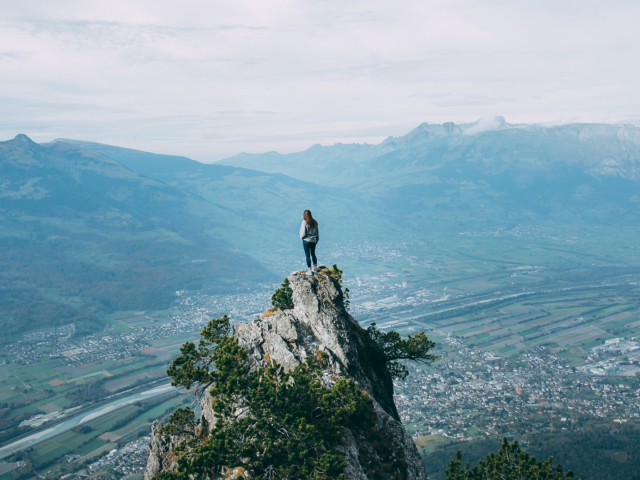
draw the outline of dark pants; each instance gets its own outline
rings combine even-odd
[[[305,254],[307,266],[311,269],[311,258],[313,261],[313,265],[317,267],[317,259],[315,253],[317,243],[308,242],[303,240],[303,246]]]

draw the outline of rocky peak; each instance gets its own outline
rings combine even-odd
[[[341,448],[348,463],[346,471],[348,478],[366,480],[372,470],[383,473],[385,477],[412,480],[427,478],[416,447],[400,422],[393,398],[393,384],[384,363],[380,361],[379,352],[367,333],[349,314],[344,307],[344,298],[339,279],[332,270],[324,269],[318,275],[308,276],[301,272],[292,273],[288,278],[293,294],[293,310],[281,310],[252,322],[235,324],[233,331],[238,344],[249,353],[249,361],[254,368],[262,368],[270,362],[276,362],[291,371],[312,355],[324,369],[323,383],[330,388],[340,376],[353,379],[372,399],[376,418],[374,427],[378,435],[386,441],[384,448],[371,439],[345,429]],[[153,438],[145,480],[151,479],[162,467],[171,469],[170,450],[171,442],[161,442]],[[211,407],[211,396],[205,395],[202,400],[202,425],[215,425],[215,415]],[[384,470],[394,464],[394,472]],[[159,429],[156,425],[154,437]]]

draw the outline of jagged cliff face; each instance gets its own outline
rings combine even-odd
[[[353,480],[364,480],[370,478],[368,472],[383,473],[390,464],[402,465],[400,472],[386,472],[390,478],[395,474],[408,480],[426,479],[426,473],[414,443],[401,424],[393,399],[393,385],[386,369],[375,356],[376,349],[366,333],[344,308],[343,294],[338,282],[326,271],[312,277],[299,273],[293,273],[288,277],[293,293],[294,308],[250,323],[242,323],[234,325],[234,336],[240,346],[249,352],[249,361],[256,369],[275,361],[290,371],[311,356],[322,360],[323,382],[329,387],[340,377],[352,378],[372,398],[375,411],[375,429],[386,441],[382,443],[345,429],[342,448],[348,463],[345,473]],[[161,469],[174,469],[172,451],[179,438],[160,439],[158,435],[159,425],[154,424],[150,456],[144,480],[152,479]],[[210,395],[205,395],[202,401],[202,428],[215,424]],[[233,478],[240,472],[229,471],[229,478]]]

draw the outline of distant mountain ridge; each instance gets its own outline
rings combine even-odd
[[[640,199],[640,128],[631,125],[573,124],[554,126],[509,124],[500,116],[460,126],[450,122],[440,125],[422,124],[403,137],[390,137],[378,145],[354,145],[314,146],[303,152],[282,155],[274,153],[259,155],[243,154],[223,160],[222,164],[282,173],[324,185],[339,186],[359,195],[382,214],[389,215],[405,228],[417,228],[421,224],[451,226],[454,218],[458,225],[469,224],[487,227],[507,224],[541,222],[614,224],[637,222]]]
[[[492,166],[495,170],[520,164],[528,168],[542,168],[554,163],[576,165],[587,174],[595,176],[614,176],[635,180],[640,179],[640,128],[630,125],[590,124],[574,124],[547,126],[534,124],[510,125],[501,117],[482,119],[474,123],[458,125],[451,122],[433,125],[423,123],[404,136],[388,138],[378,145],[340,144],[324,147],[316,145],[302,152],[287,154],[272,152],[261,154],[242,154],[222,160],[220,164],[286,174],[293,177],[325,184],[337,181],[344,185],[358,185],[365,179],[385,174],[389,171],[399,171],[420,165],[429,166],[460,159]],[[350,173],[348,177],[339,177],[330,171],[337,168]]]

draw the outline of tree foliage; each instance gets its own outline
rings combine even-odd
[[[340,270],[337,266],[337,264],[333,264],[332,269],[325,268],[323,271],[325,272],[337,281],[340,286],[342,286],[342,280],[343,270]]]
[[[165,435],[177,436],[182,435],[193,435],[197,424],[194,411],[187,407],[180,407],[172,413],[166,425],[164,425],[160,431],[160,434]]]
[[[381,349],[389,372],[392,377],[403,380],[409,375],[408,368],[398,361],[407,360],[420,362],[428,365],[439,358],[429,352],[436,346],[435,342],[428,339],[424,332],[420,332],[413,336],[409,335],[406,340],[402,339],[399,333],[394,331],[384,332],[378,330],[374,322],[367,330],[371,338]]]
[[[349,288],[345,288],[343,294],[343,299],[344,297],[343,304],[345,309],[348,310],[350,309],[350,292]]]
[[[281,285],[274,293],[271,298],[272,307],[276,310],[280,310],[293,309],[293,292],[290,286],[289,278],[285,278],[285,279]]]
[[[220,355],[219,350],[222,346],[222,352],[226,351],[231,340],[230,334],[231,330],[229,318],[225,315],[220,318],[211,320],[200,332],[201,338],[197,346],[192,342],[185,342],[180,349],[180,356],[173,360],[172,364],[166,372],[172,379],[172,386],[181,386],[187,389],[196,388],[196,393],[201,394],[217,379],[217,373],[214,369],[216,360],[216,356]]]
[[[445,475],[446,480],[560,480],[571,479],[578,480],[570,470],[565,475],[560,465],[553,467],[553,456],[544,462],[537,461],[535,457],[521,450],[517,440],[510,444],[504,437],[501,447],[497,453],[491,453],[471,469],[469,463],[462,467],[462,453],[458,450],[456,457],[451,460]]]
[[[353,380],[341,378],[330,388],[322,384],[322,371],[311,358],[288,373],[274,361],[265,368],[249,369],[247,354],[229,334],[228,319],[223,317],[212,321],[202,331],[203,338],[198,346],[185,344],[168,372],[173,379],[173,384],[189,388],[196,386],[209,388],[213,401],[212,406],[217,419],[204,443],[194,438],[178,447],[178,472],[160,472],[157,479],[221,478],[226,468],[242,467],[254,477],[279,478],[295,478],[307,480],[343,479],[346,464],[343,453],[337,448],[344,428],[348,427],[354,432],[366,430],[376,422],[372,400],[358,388]],[[187,408],[173,414],[169,423],[163,430],[167,433],[185,432],[192,426],[193,413]]]

